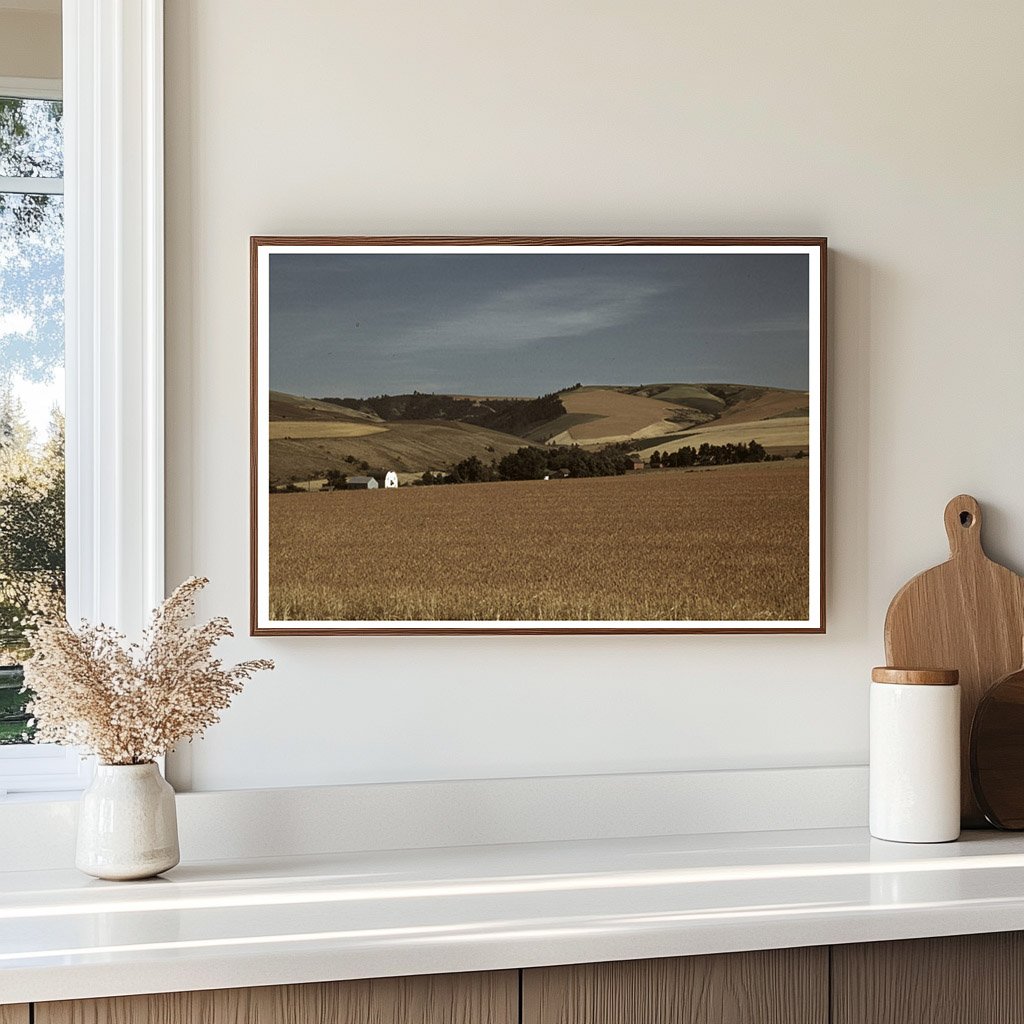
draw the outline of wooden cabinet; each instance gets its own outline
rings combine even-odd
[[[523,1024],[825,1024],[828,1020],[828,948],[807,948],[534,969],[523,971]]]
[[[151,1024],[705,1024],[1011,1024],[1024,1021],[1024,932],[607,963],[505,971],[166,994],[35,1004],[33,1017],[28,1006],[0,1006],[0,1024]]]
[[[501,972],[460,974],[168,994],[43,1003],[35,1005],[35,1024],[518,1024],[518,971]],[[10,1024],[24,1024],[20,1018]],[[0,1016],[0,1024],[9,1023]]]
[[[1024,1020],[1024,933],[998,933],[990,934],[863,944],[832,947],[832,1024],[1010,1024]]]

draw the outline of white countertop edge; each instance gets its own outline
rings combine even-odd
[[[220,954],[183,962],[179,959],[130,964],[116,963],[61,965],[6,969],[0,975],[0,1005],[49,1001],[364,979],[369,978],[525,969],[569,964],[602,962],[989,933],[1024,929],[1024,906],[1015,904],[958,910],[954,921],[948,908],[929,910],[854,911],[837,921],[834,913],[817,920],[804,916],[752,925],[749,920],[724,922],[690,931],[666,928],[602,934],[554,925],[523,935],[476,936],[417,947],[414,959],[403,956],[401,947],[391,943],[360,949]]]

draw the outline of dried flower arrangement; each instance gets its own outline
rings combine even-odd
[[[127,645],[125,635],[107,626],[84,623],[75,631],[62,615],[39,614],[33,638],[34,655],[25,663],[25,688],[34,694],[28,708],[37,720],[36,741],[87,748],[107,765],[147,764],[184,739],[194,737],[219,720],[219,714],[253,673],[274,668],[272,660],[250,660],[226,669],[212,650],[221,639],[234,635],[226,618],[218,617],[203,625],[187,626],[195,610],[195,598],[209,580],[193,577],[181,584],[155,612],[140,644]]]

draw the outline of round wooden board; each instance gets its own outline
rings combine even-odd
[[[1000,828],[1016,830],[1024,829],[1024,667],[1006,676],[991,687],[979,703],[972,727],[970,743],[970,774],[974,795],[981,809],[990,823]]]

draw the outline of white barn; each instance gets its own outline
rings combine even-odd
[[[384,487],[387,489],[397,488],[399,485],[398,476],[396,471],[387,471],[384,482]]]

